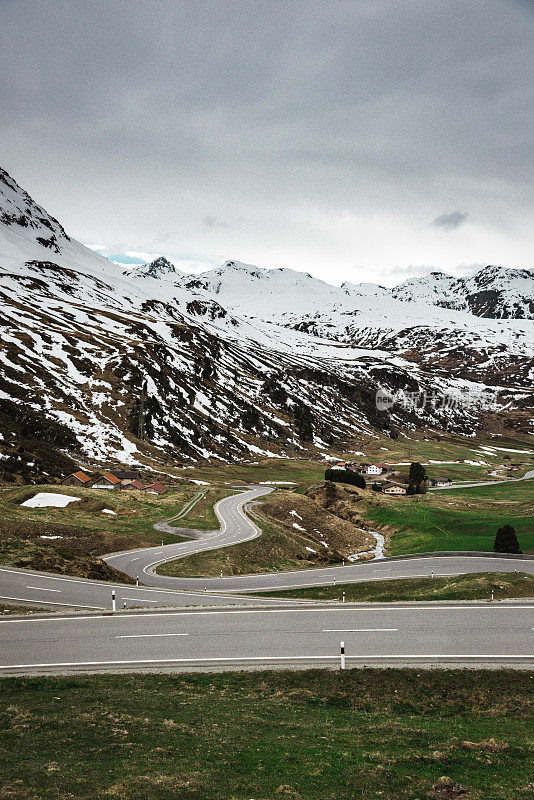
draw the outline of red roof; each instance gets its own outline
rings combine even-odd
[[[110,472],[102,477],[107,480],[113,484],[118,484],[122,481]]]
[[[81,482],[86,483],[90,481],[91,480],[90,476],[87,475],[81,471],[76,471],[78,472],[73,473],[71,477],[74,477],[81,481]]]
[[[128,487],[132,487],[138,489],[143,490],[147,487],[146,486],[138,480],[133,480],[127,484]]]
[[[148,490],[150,490],[158,492],[162,492],[166,491],[167,487],[167,486],[159,482],[157,482],[145,487]]]

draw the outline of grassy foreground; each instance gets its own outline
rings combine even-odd
[[[265,593],[260,593],[264,596],[327,600],[341,600],[344,592],[346,601],[378,602],[452,600],[475,600],[490,599],[493,590],[495,600],[511,598],[534,597],[534,576],[524,573],[475,573],[449,577],[399,579],[342,584],[334,586],[313,587]]]
[[[2,742],[0,753],[0,796],[12,800],[89,800],[104,798],[151,800],[319,800],[449,798],[464,797],[471,800],[521,800],[531,796],[532,762],[532,675],[514,671],[356,670],[341,673],[327,671],[202,674],[181,676],[107,676],[60,678],[7,678],[0,681]]]

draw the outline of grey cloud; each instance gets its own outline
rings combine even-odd
[[[456,211],[451,213],[442,215],[437,217],[431,222],[431,226],[444,230],[448,232],[455,230],[462,226],[468,220],[468,214],[462,212]]]
[[[198,230],[220,239],[221,253],[239,246],[235,225],[224,227],[223,219],[255,221],[255,231],[294,247],[296,230],[272,230],[272,221],[297,208],[308,220],[310,208],[328,219],[349,209],[416,222],[431,218],[438,199],[451,209],[460,196],[472,215],[502,230],[531,214],[534,179],[531,156],[534,140],[530,111],[534,16],[526,3],[497,0],[489,7],[486,0],[357,0],[294,0],[204,0],[68,0],[0,2],[0,134],[8,170],[75,233],[92,241],[104,234],[123,244],[133,235],[142,248],[159,251],[168,231],[184,247]],[[138,241],[135,223],[142,219],[144,243]],[[486,254],[465,255],[474,260]]]

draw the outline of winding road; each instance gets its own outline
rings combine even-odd
[[[191,537],[187,542],[106,555],[104,561],[140,581],[140,585],[116,584],[0,567],[0,601],[71,611],[68,615],[14,617],[0,619],[0,674],[42,674],[85,671],[220,669],[235,667],[337,665],[341,640],[345,642],[348,664],[486,665],[524,667],[533,663],[534,605],[528,602],[488,603],[349,604],[258,598],[247,593],[279,588],[320,585],[381,579],[489,571],[534,573],[534,559],[451,554],[394,559],[291,572],[212,578],[177,578],[158,575],[153,571],[158,564],[194,553],[233,545],[261,535],[258,526],[245,514],[244,507],[273,490],[263,486],[250,488],[217,502],[215,510],[221,526],[219,531],[194,531],[176,528],[165,520],[166,530]],[[116,613],[112,613],[114,591]]]

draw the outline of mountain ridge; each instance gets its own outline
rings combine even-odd
[[[488,411],[498,395],[493,424],[531,430],[533,326],[531,320],[484,318],[462,311],[362,291],[358,296],[305,274],[285,269],[270,271],[232,261],[198,276],[180,272],[164,257],[126,272],[72,238],[10,178],[0,183],[0,311],[4,333],[0,353],[0,473],[28,480],[63,474],[68,465],[81,457],[94,463],[191,463],[199,459],[231,460],[262,456],[315,455],[357,444],[361,434],[397,436],[420,427],[472,434],[479,425],[488,424]],[[407,395],[456,397],[452,408],[406,405]],[[374,396],[380,388],[396,399],[388,412],[378,410]],[[55,237],[54,247],[37,240],[47,231]]]

